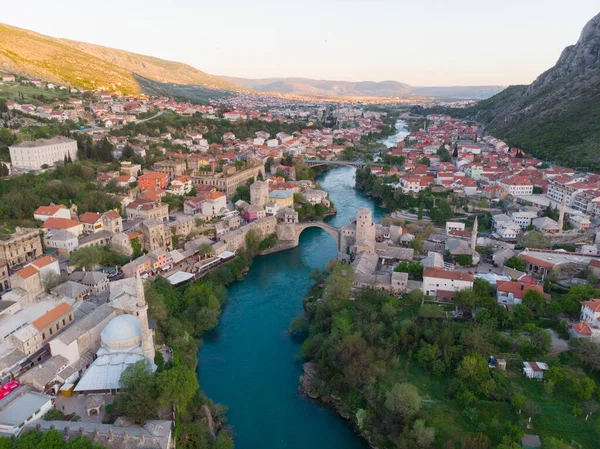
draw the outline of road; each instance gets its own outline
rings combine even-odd
[[[110,129],[119,129],[120,127],[107,128],[99,127],[89,127],[91,128],[87,128],[80,130],[75,130],[78,132],[84,132],[97,131]],[[145,122],[156,118],[163,114],[163,109],[156,114],[154,116],[132,122],[136,124],[143,123]]]

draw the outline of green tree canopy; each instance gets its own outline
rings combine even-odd
[[[150,362],[144,359],[126,368],[121,377],[119,383],[121,389],[117,399],[119,406],[123,411],[125,416],[139,424],[144,424],[147,420],[156,416],[157,408],[156,394],[157,390],[153,372],[151,368]]]

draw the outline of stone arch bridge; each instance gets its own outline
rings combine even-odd
[[[373,165],[377,165],[369,162],[355,161],[329,160],[305,160],[306,165],[313,167],[318,166],[328,165],[343,166],[349,166],[357,168],[362,168],[366,166]]]
[[[278,240],[282,242],[286,242],[289,248],[296,247],[299,242],[299,238],[302,232],[307,228],[316,227],[324,230],[332,236],[335,240],[338,253],[339,253],[341,246],[341,229],[322,221],[309,221],[311,222],[293,223],[279,223],[276,228]]]

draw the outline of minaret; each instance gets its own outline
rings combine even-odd
[[[476,215],[473,227],[471,242],[471,248],[474,253],[476,251],[476,247],[478,230],[478,218]]]
[[[152,333],[149,328],[147,312],[148,308],[148,305],[145,300],[145,295],[142,280],[138,273],[136,276],[136,294],[137,298],[136,311],[139,320],[142,333],[142,345],[143,355],[152,363],[154,363],[155,352]]]
[[[563,228],[565,211],[566,207],[566,194],[564,194],[563,197],[561,204],[561,208],[560,211],[558,224],[559,228],[559,232],[561,232],[562,234]]]

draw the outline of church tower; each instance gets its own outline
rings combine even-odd
[[[144,289],[141,277],[137,273],[136,278],[136,294],[137,298],[136,311],[139,320],[142,333],[142,345],[143,355],[152,363],[154,363],[155,351],[152,333],[149,327],[147,312],[148,310],[148,305],[145,300],[145,296]]]

